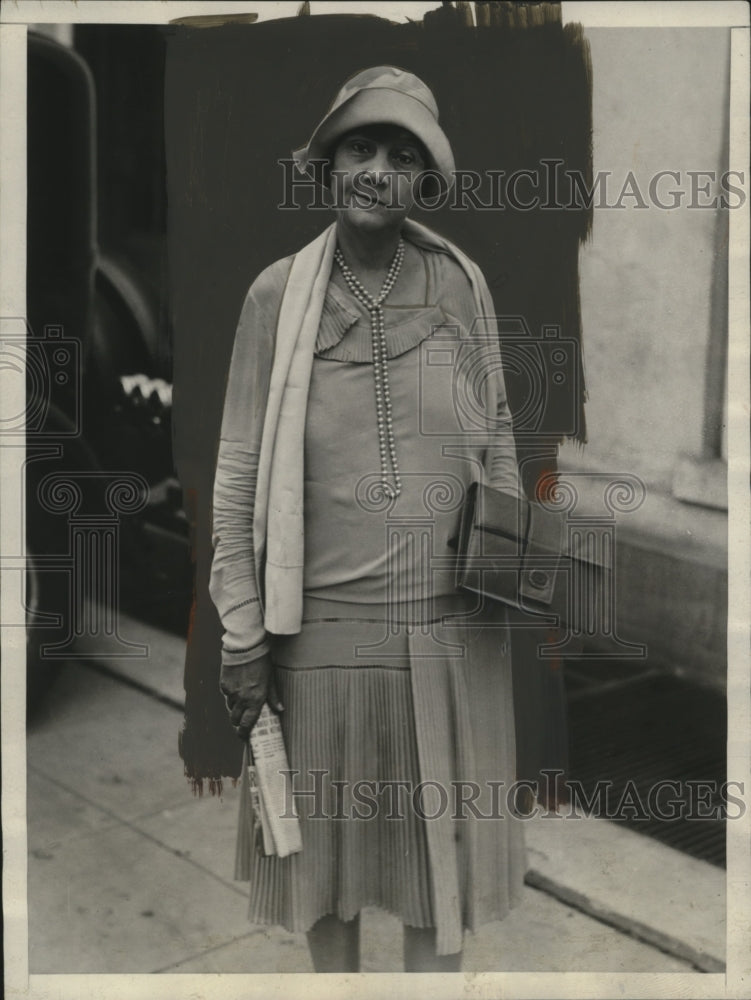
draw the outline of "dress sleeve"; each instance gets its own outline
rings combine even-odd
[[[499,392],[497,403],[496,424],[493,443],[490,448],[487,458],[488,477],[490,485],[496,488],[523,498],[523,493],[521,487],[511,415],[505,395],[505,387],[503,393]]]
[[[478,277],[482,282],[487,305],[480,316],[471,285],[463,269],[446,254],[435,255],[435,265],[439,270],[439,280],[447,310],[469,331],[478,330],[481,337],[487,337],[487,367],[493,385],[489,387],[488,398],[489,411],[495,415],[487,417],[492,427],[492,440],[485,454],[485,468],[489,484],[494,487],[522,497],[511,413],[508,404],[499,342],[494,315],[495,311],[489,291],[478,269]]]
[[[237,327],[227,382],[213,493],[212,528],[213,555],[209,584],[209,592],[219,614],[224,630],[222,642],[222,665],[227,666],[237,665],[257,659],[269,651],[258,590],[253,544],[253,519],[261,436],[273,351],[275,318],[264,304],[264,296],[259,296],[256,282],[247,295]]]

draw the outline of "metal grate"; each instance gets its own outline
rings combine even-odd
[[[720,693],[639,664],[580,661],[565,665],[570,734],[570,777],[580,783],[592,815],[603,815],[688,854],[720,866],[725,866],[725,815],[734,816],[739,810],[722,798],[726,772],[726,701]],[[609,783],[599,800],[594,796],[598,781]],[[657,792],[658,782],[677,782]]]

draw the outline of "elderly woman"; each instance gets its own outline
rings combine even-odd
[[[453,545],[466,487],[480,481],[518,494],[517,466],[489,291],[479,269],[451,243],[407,218],[425,183],[453,183],[453,157],[431,91],[419,78],[398,68],[381,65],[349,79],[297,160],[305,171],[323,165],[336,222],[297,254],[271,264],[250,286],[240,318],[230,367],[215,482],[211,592],[224,626],[221,684],[234,725],[246,740],[265,702],[280,715],[301,826],[302,851],[283,858],[249,851],[250,920],[306,932],[316,971],[356,971],[359,966],[359,914],[365,906],[381,907],[403,920],[406,971],[459,970],[464,930],[504,917],[520,897],[524,865],[521,831],[503,795],[514,780],[514,737],[509,638],[502,610],[456,589]]]

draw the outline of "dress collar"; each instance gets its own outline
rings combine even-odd
[[[372,354],[369,313],[348,289],[343,289],[330,278],[327,288],[315,348],[315,354],[328,360],[372,363]],[[431,269],[426,262],[426,304],[414,305],[384,305],[384,315],[387,355],[391,359],[411,349],[431,335],[435,326],[447,321],[441,306],[430,304],[435,298],[436,288]],[[425,257],[425,250],[421,249],[421,256]]]

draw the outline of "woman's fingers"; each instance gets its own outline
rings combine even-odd
[[[250,733],[258,718],[262,706],[254,706],[245,709],[240,718],[238,723],[232,723],[238,726],[238,737],[244,741],[249,739]]]
[[[267,701],[271,708],[278,713],[283,711],[284,707],[278,694],[274,678],[272,677],[269,683]]]
[[[257,700],[250,701],[239,699],[230,712],[230,719],[233,726],[237,727],[239,737],[244,740],[249,739],[250,732],[257,721],[264,703]],[[270,685],[267,700],[268,704],[276,712],[284,711],[284,707],[274,687]]]
[[[246,698],[240,698],[230,712],[230,719],[233,726],[239,726],[245,724],[248,718],[251,718],[250,726],[254,725],[257,720],[263,706],[263,700]]]
[[[222,679],[219,686],[220,690],[228,704],[236,699],[236,688],[231,685],[226,679]]]
[[[231,722],[238,730],[238,735],[245,741],[258,718],[264,704],[268,701],[269,706],[276,712],[284,711],[274,683],[270,658],[265,658],[230,668],[223,668],[220,683],[220,689],[224,695]]]
[[[235,701],[230,710],[230,720],[233,726],[237,726],[239,725],[244,714],[249,707],[246,701]]]

